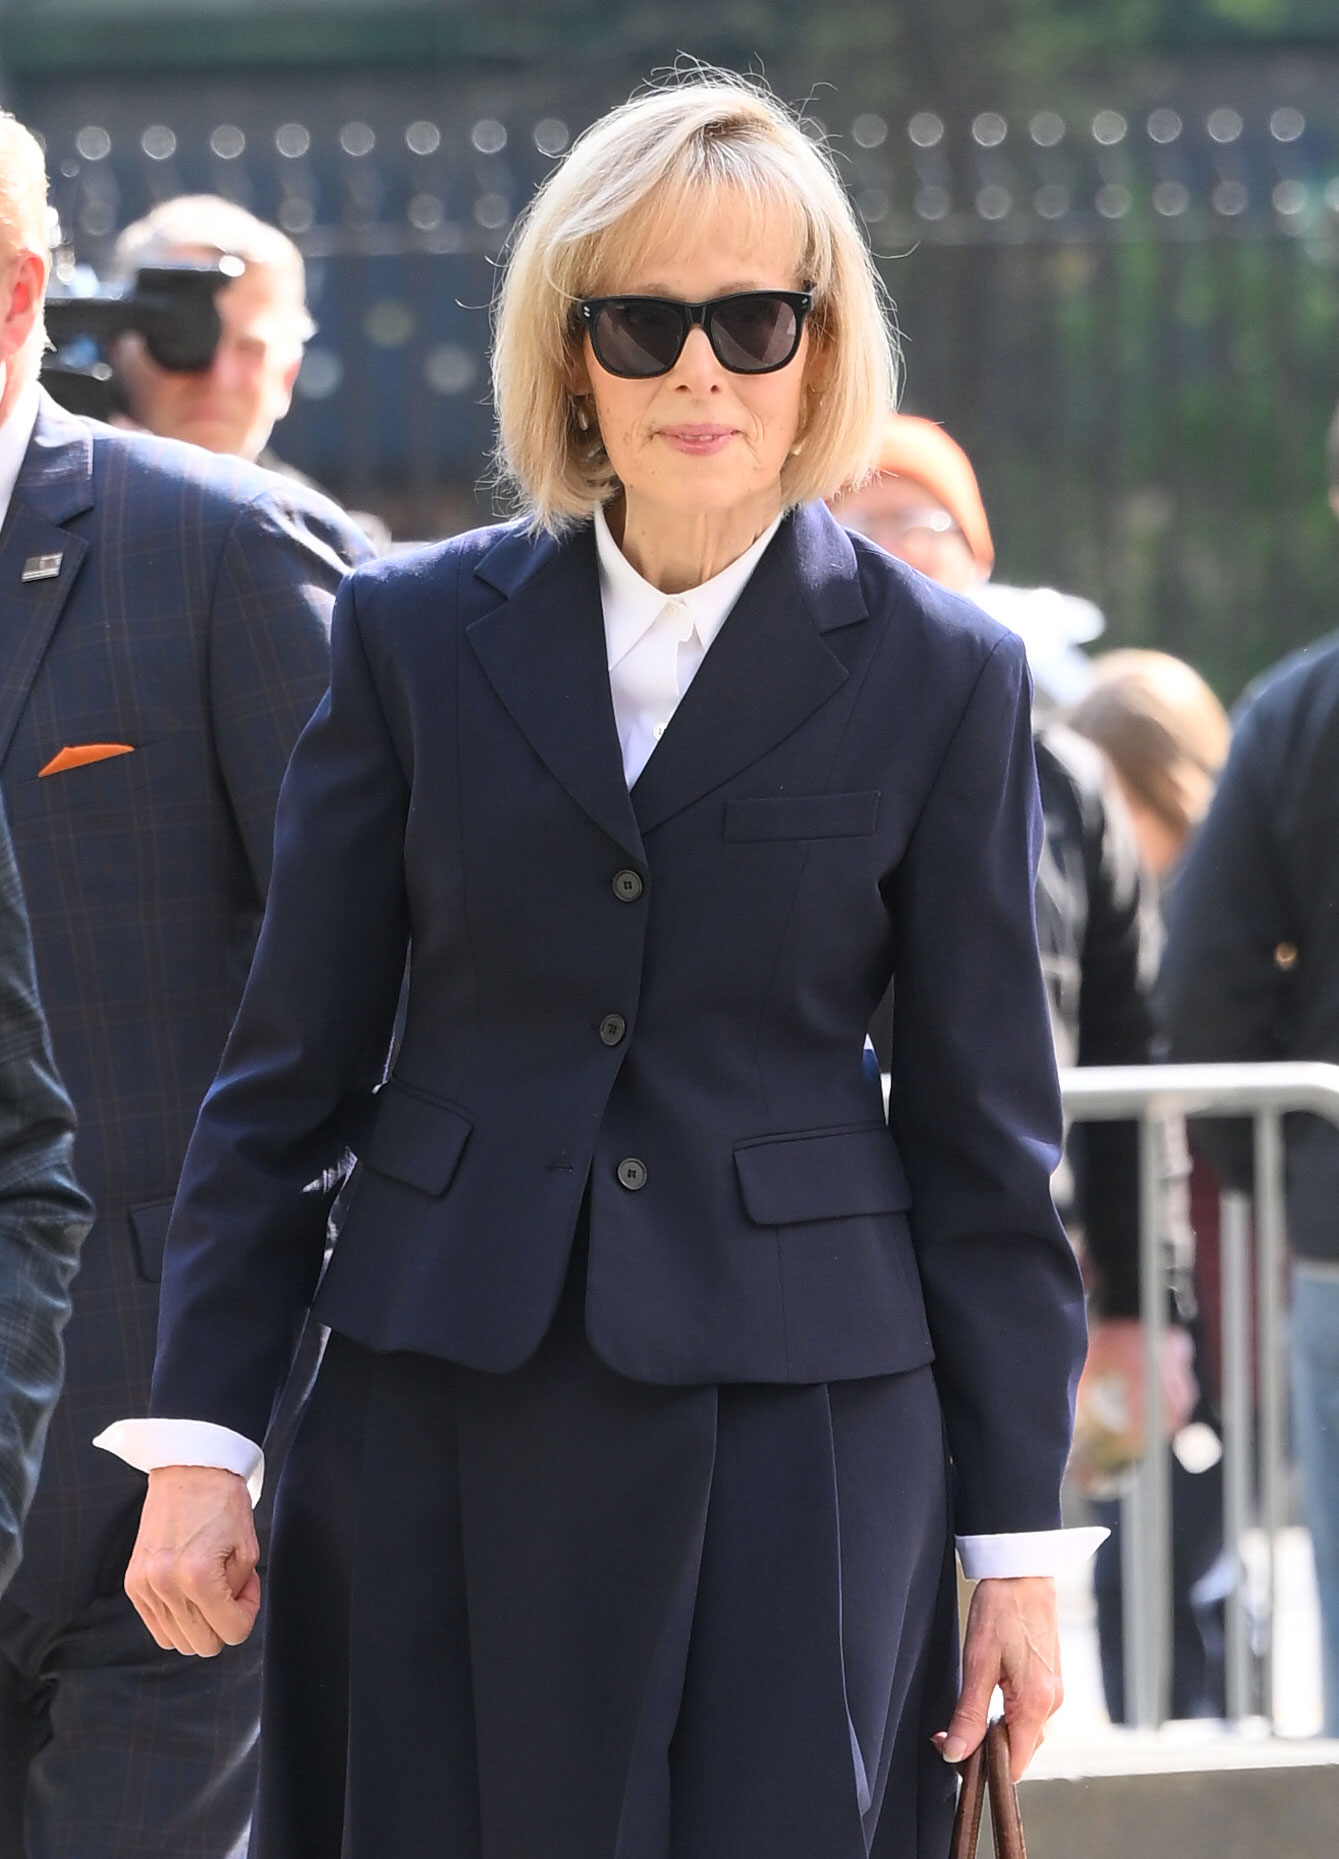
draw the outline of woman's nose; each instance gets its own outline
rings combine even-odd
[[[675,367],[676,384],[695,391],[704,391],[718,385],[721,369],[705,331],[699,327],[693,327],[690,331]]]

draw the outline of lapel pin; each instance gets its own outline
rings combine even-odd
[[[25,560],[21,576],[23,583],[54,578],[59,575],[63,557],[61,553],[33,555]]]

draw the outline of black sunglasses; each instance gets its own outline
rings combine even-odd
[[[607,372],[623,378],[651,378],[668,373],[676,364],[693,326],[702,327],[720,364],[733,374],[769,374],[790,364],[798,349],[805,318],[814,305],[812,292],[754,291],[693,303],[651,296],[617,296],[589,298],[578,303],[577,314],[588,332],[596,359]]]

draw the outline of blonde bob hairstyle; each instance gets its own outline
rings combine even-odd
[[[572,312],[583,297],[615,293],[656,252],[672,251],[707,208],[729,194],[748,221],[774,213],[793,241],[795,275],[815,296],[808,330],[821,381],[807,397],[800,440],[781,474],[785,505],[826,498],[863,479],[872,470],[896,388],[897,357],[887,298],[829,152],[811,139],[788,109],[759,84],[713,69],[632,98],[587,129],[536,195],[519,222],[496,304],[493,355],[498,477],[536,528],[558,533],[616,496],[620,488],[593,419],[577,405],[573,370],[583,341]]]

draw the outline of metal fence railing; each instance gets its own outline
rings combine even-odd
[[[1274,1717],[1274,1623],[1277,1600],[1277,1541],[1286,1519],[1287,1435],[1284,1304],[1286,1230],[1282,1120],[1287,1112],[1311,1112],[1339,1125],[1339,1064],[1287,1063],[1072,1068],[1061,1075],[1066,1112],[1071,1121],[1138,1120],[1140,1131],[1140,1278],[1144,1333],[1144,1402],[1148,1440],[1121,1514],[1125,1684],[1129,1719],[1140,1727],[1154,1727],[1168,1717],[1172,1643],[1170,1450],[1153,1418],[1163,1411],[1161,1370],[1166,1313],[1166,1278],[1161,1239],[1159,1119],[1171,1114],[1252,1117],[1254,1126],[1254,1197],[1225,1191],[1221,1217],[1222,1407],[1225,1539],[1241,1571],[1247,1532],[1258,1527],[1267,1545],[1263,1590],[1249,1617],[1240,1573],[1227,1602],[1227,1706],[1229,1718]]]

